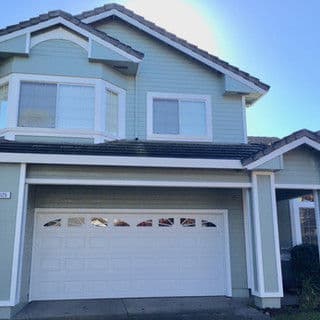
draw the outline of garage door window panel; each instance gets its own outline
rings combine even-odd
[[[43,226],[48,228],[55,227],[61,227],[61,219],[53,219],[55,220],[51,220],[45,223]]]
[[[85,223],[85,218],[83,217],[72,217],[68,218],[68,224],[67,222],[68,227],[80,227],[84,225]]]
[[[137,224],[137,227],[152,227],[153,223],[152,219],[147,219],[149,220],[145,220]]]
[[[160,218],[159,221],[159,227],[172,227],[174,224],[174,218]]]
[[[100,227],[104,228],[108,226],[108,220],[104,218],[100,217],[95,217],[91,218],[91,225],[95,227]]]
[[[196,219],[192,218],[180,218],[180,225],[184,227],[195,227],[196,225]]]
[[[114,219],[114,226],[117,227],[129,227],[130,225],[129,223],[122,219]]]

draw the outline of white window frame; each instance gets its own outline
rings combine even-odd
[[[212,127],[212,113],[211,96],[209,95],[183,94],[177,93],[148,92],[147,95],[147,139],[154,140],[162,140],[185,141],[197,141],[212,142],[213,138]],[[185,136],[178,134],[155,134],[153,131],[153,100],[158,98],[161,99],[172,99],[183,100],[198,101],[205,102],[206,112],[206,126],[207,132],[206,136]]]
[[[58,76],[53,76],[33,74],[19,74],[13,73],[10,76],[0,79],[0,85],[3,83],[9,83],[8,98],[8,104],[7,125],[5,129],[0,130],[0,136],[4,136],[7,140],[15,140],[15,135],[32,136],[43,136],[60,137],[85,138],[94,139],[94,143],[100,143],[108,140],[125,139],[125,122],[126,90],[121,88],[102,79]],[[94,121],[94,130],[78,129],[39,128],[27,127],[19,127],[18,124],[19,109],[20,89],[21,82],[28,82],[51,83],[69,85],[78,85],[93,86],[95,90],[95,103],[94,110],[95,114]],[[106,104],[106,90],[109,90],[119,95],[119,109],[118,134],[116,137],[107,134],[105,126],[105,120],[103,117],[103,109]]]
[[[300,214],[300,210],[301,208],[310,209],[315,209],[315,204],[315,202],[309,201],[301,201],[297,198],[295,199],[290,200],[290,218],[291,222],[292,238],[292,242],[293,246],[299,245],[302,244],[301,222]],[[316,210],[315,210],[315,214],[316,214]]]

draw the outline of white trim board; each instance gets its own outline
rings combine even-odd
[[[89,42],[62,27],[58,27],[58,28],[39,34],[31,37],[29,50],[38,44],[45,41],[58,39],[59,40],[65,40],[70,41],[78,45],[88,52],[89,52],[89,45],[92,45]]]
[[[168,158],[148,157],[135,157],[113,156],[73,155],[49,154],[16,153],[0,153],[0,163],[6,163],[4,162],[15,163],[51,164],[60,164],[91,165],[106,166],[104,165],[115,166],[125,166],[148,167],[189,168],[227,169],[243,169],[240,160],[225,160],[203,159]]]
[[[84,185],[107,186],[145,186],[168,187],[186,187],[209,188],[251,188],[251,183],[240,183],[218,182],[210,182],[206,181],[202,182],[192,181],[177,181],[145,180],[139,180],[103,179],[72,179],[38,178],[27,178],[25,182],[29,184],[44,185]]]
[[[27,43],[26,53],[28,54],[30,50],[30,33],[47,28],[56,25],[60,24],[76,32],[77,33],[82,35],[87,38],[91,39],[104,46],[108,49],[112,50],[133,62],[137,63],[142,60],[138,58],[117,47],[88,31],[87,31],[62,17],[57,17],[52,19],[21,29],[6,35],[0,36],[0,42],[2,42],[16,37],[27,33],[27,39],[29,39],[29,46]]]
[[[250,81],[247,80],[237,74],[206,58],[175,41],[163,35],[139,22],[133,18],[126,15],[122,13],[115,9],[110,10],[87,18],[82,19],[82,21],[89,24],[106,18],[110,16],[114,15],[130,24],[167,44],[199,61],[216,70],[223,73],[255,90],[262,95],[268,91],[261,88]]]
[[[257,160],[252,162],[245,166],[246,169],[251,170],[252,170],[270,160],[300,146],[304,144],[305,144],[313,148],[318,151],[320,151],[320,143],[314,141],[307,137],[302,137],[277,149],[266,155]]]

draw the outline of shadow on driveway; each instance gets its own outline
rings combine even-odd
[[[187,320],[191,319],[208,320],[261,320],[270,318],[259,311],[248,306],[248,299],[217,297],[181,297],[177,298],[150,298],[128,299],[114,299],[80,300],[48,301],[38,301],[30,303],[13,318],[17,320],[74,320],[115,320],[119,319],[123,320],[127,319],[134,320],[165,320],[169,319],[174,320]]]

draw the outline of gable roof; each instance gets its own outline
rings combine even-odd
[[[56,10],[49,12],[19,23],[14,25],[9,26],[3,29],[0,29],[0,40],[5,36],[12,34],[18,31],[26,29],[30,27],[38,25],[41,23],[49,21],[57,18],[61,18],[66,21],[79,28],[90,33],[113,46],[138,59],[142,59],[145,55],[141,52],[132,48],[131,46],[127,45],[120,41],[106,34],[83,22],[77,18],[66,12],[61,10]],[[43,27],[47,29],[47,26]]]
[[[318,132],[313,132],[306,129],[302,129],[272,143],[264,146],[266,147],[254,154],[253,154],[247,158],[242,160],[242,164],[248,169],[250,170],[278,156],[283,154],[304,144],[309,146],[315,149],[320,151],[320,136]]]
[[[238,76],[259,88],[264,92],[269,90],[270,86],[264,83],[257,78],[249,74],[211,54],[206,51],[201,49],[196,46],[158,26],[152,22],[147,20],[143,17],[128,9],[121,5],[115,3],[111,3],[94,9],[89,11],[82,12],[81,14],[76,15],[77,18],[87,23],[92,23],[104,18],[105,14],[109,12],[114,14],[117,12],[130,18],[171,41],[189,50],[193,53],[197,55],[201,58],[206,60],[221,68],[217,71],[223,71],[223,70],[231,72],[234,75]]]

